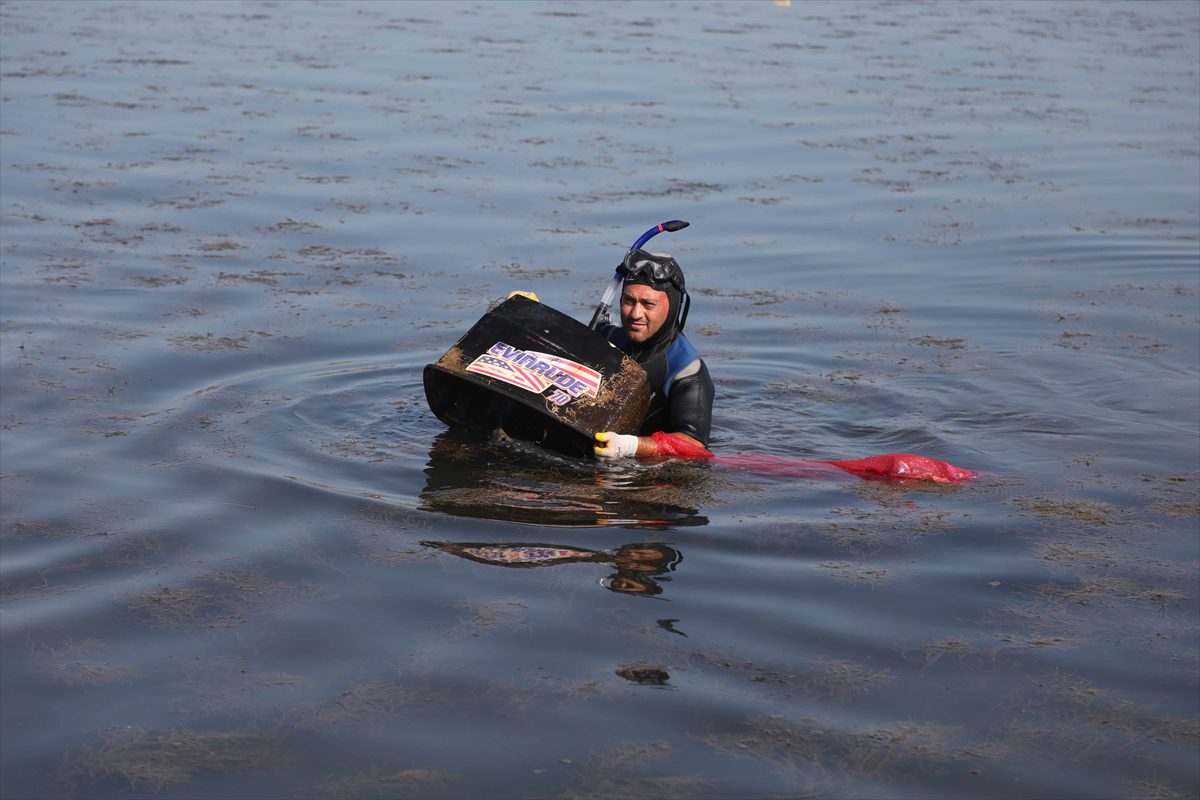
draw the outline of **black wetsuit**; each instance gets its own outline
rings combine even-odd
[[[714,385],[706,366],[696,350],[681,332],[644,344],[631,342],[623,328],[609,325],[600,330],[606,338],[636,361],[647,373],[652,394],[649,408],[640,433],[645,436],[659,431],[683,433],[708,446],[711,426]]]

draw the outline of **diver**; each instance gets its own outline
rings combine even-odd
[[[605,431],[595,433],[594,452],[597,458],[614,460],[619,458],[664,456],[689,451],[706,451],[711,425],[714,385],[704,361],[683,333],[690,305],[683,272],[676,260],[667,253],[650,253],[635,247],[628,252],[616,272],[622,279],[620,301],[620,325],[602,324],[595,329],[646,370],[652,395],[649,408],[639,436]]]

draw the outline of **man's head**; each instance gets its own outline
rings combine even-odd
[[[661,332],[665,335],[673,328],[682,329],[686,316],[686,292],[683,272],[673,257],[664,253],[651,254],[641,250],[631,250],[617,271],[625,277],[621,299],[621,322],[632,342],[643,344],[657,337]]]

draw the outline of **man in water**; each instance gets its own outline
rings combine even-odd
[[[636,248],[628,253],[618,271],[624,278],[620,303],[620,326],[606,325],[598,331],[639,364],[647,373],[652,394],[649,409],[639,436],[620,434],[608,431],[595,433],[594,451],[597,458],[606,459],[668,455],[684,450],[705,450],[710,434],[714,386],[704,361],[682,333],[690,303],[682,270],[674,258],[667,254],[653,254]]]

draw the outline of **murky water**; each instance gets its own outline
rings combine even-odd
[[[6,3],[0,7],[2,494],[0,793],[5,797],[1194,797],[1200,789],[1200,536],[1200,18],[1195,3],[758,3]],[[848,459],[895,450],[944,458],[986,476],[956,489],[766,476],[703,464],[594,466],[511,445],[477,445],[448,434],[426,408],[420,373],[508,290],[533,289],[551,306],[586,319],[625,247],[648,225],[676,217],[692,226],[661,240],[684,264],[695,300],[689,327],[717,382],[714,450]]]

